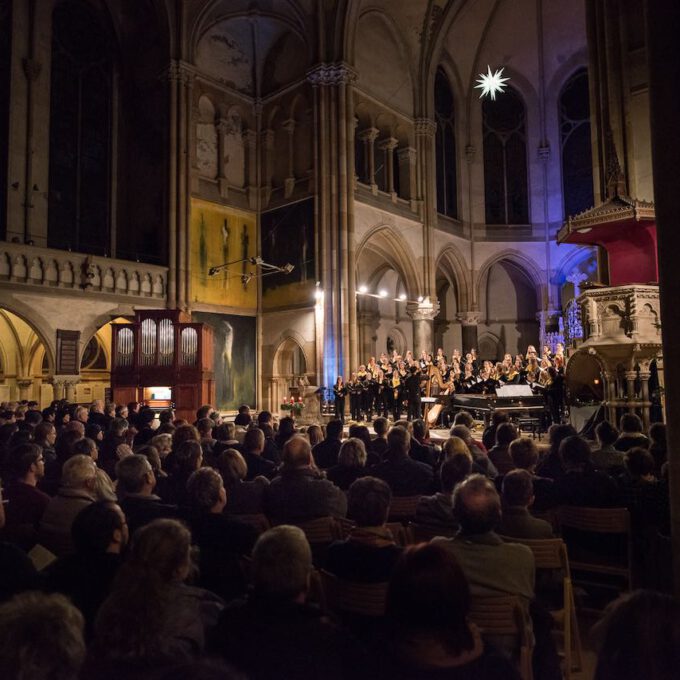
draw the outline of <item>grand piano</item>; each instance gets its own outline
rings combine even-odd
[[[469,411],[475,418],[484,420],[485,424],[488,424],[494,411],[501,410],[508,413],[513,421],[530,420],[538,420],[539,429],[543,429],[546,406],[544,393],[535,394],[529,385],[508,385],[497,388],[495,394],[476,394],[468,393],[454,394],[452,398],[452,410],[456,412],[462,410]]]

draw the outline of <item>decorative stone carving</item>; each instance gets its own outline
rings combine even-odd
[[[480,311],[471,310],[469,311],[465,311],[458,313],[456,317],[460,322],[464,326],[477,326],[479,323],[481,315]]]
[[[333,86],[343,84],[351,84],[355,82],[357,77],[356,71],[343,62],[336,63],[322,63],[307,72],[307,79],[314,87],[321,86]]]
[[[435,136],[437,128],[436,122],[428,118],[417,118],[414,125],[415,135],[418,136],[422,136],[433,139]]]
[[[439,301],[435,299],[433,302],[424,301],[420,303],[411,303],[407,304],[407,313],[412,320],[417,321],[431,321],[435,319],[439,313],[440,307]]]

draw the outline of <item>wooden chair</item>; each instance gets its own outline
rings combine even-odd
[[[497,636],[514,638],[517,642],[519,671],[523,680],[533,680],[532,660],[533,648],[533,635],[529,619],[518,597],[512,596],[500,596],[496,597],[472,597],[469,617],[481,630],[483,636],[493,637]]]
[[[551,539],[520,539],[502,536],[504,541],[519,543],[525,545],[531,549],[534,556],[536,570],[543,570],[560,571],[563,577],[562,600],[563,606],[558,609],[551,609],[550,612],[563,638],[564,658],[564,673],[566,680],[570,678],[574,670],[582,670],[582,651],[580,635],[576,614],[574,597],[567,548],[561,538]]]
[[[261,534],[268,530],[271,526],[267,516],[263,514],[243,514],[241,515],[233,515],[234,518],[253,527],[258,532],[256,533]]]
[[[295,523],[305,534],[310,545],[326,545],[343,538],[342,530],[336,518],[329,516],[315,519],[303,522]]]
[[[421,496],[405,496],[403,497],[393,497],[390,505],[388,521],[405,521],[412,520],[415,516],[416,509]]]
[[[630,528],[630,516],[627,508],[595,508],[572,506],[563,506],[557,509],[557,519],[563,538],[566,531],[576,531],[583,535],[620,537],[625,543],[619,556],[610,557],[599,551],[580,546],[575,539],[570,546],[570,568],[574,571],[619,577],[625,580],[625,590],[630,590],[632,582],[632,544]],[[587,585],[589,581],[580,581]]]
[[[320,573],[326,604],[329,610],[339,613],[347,613],[369,617],[382,617],[385,612],[386,599],[388,584],[384,583],[368,584],[343,580],[321,569]]]

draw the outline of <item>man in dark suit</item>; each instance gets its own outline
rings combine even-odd
[[[408,420],[418,420],[421,416],[421,374],[418,367],[414,366],[410,368],[410,373],[405,380],[405,392],[408,403]]]
[[[534,500],[532,479],[530,473],[525,470],[512,470],[504,476],[502,486],[502,500],[503,504],[502,517],[497,532],[504,536],[522,539],[545,539],[553,537],[552,527],[548,522],[531,516],[529,509]]]
[[[263,431],[257,427],[251,427],[245,434],[242,450],[242,454],[248,468],[247,475],[245,481],[251,481],[258,476],[263,476],[269,479],[273,478],[276,473],[276,465],[272,462],[262,457],[265,446],[265,436]]]
[[[371,468],[371,475],[384,480],[390,487],[394,496],[401,497],[421,495],[431,493],[433,485],[433,471],[431,467],[423,463],[412,460],[409,456],[410,440],[410,433],[403,427],[393,427],[388,434],[388,448],[385,454],[383,462]]]
[[[328,469],[338,464],[338,456],[341,445],[341,439],[343,431],[343,422],[339,419],[334,419],[329,421],[326,427],[326,438],[315,446],[312,450],[315,462],[318,467],[322,469]]]

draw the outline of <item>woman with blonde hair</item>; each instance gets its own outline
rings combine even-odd
[[[366,467],[367,454],[365,444],[361,439],[354,437],[350,437],[342,443],[338,456],[338,464],[327,471],[327,478],[342,490],[347,491],[353,482],[357,479],[367,475]]]

